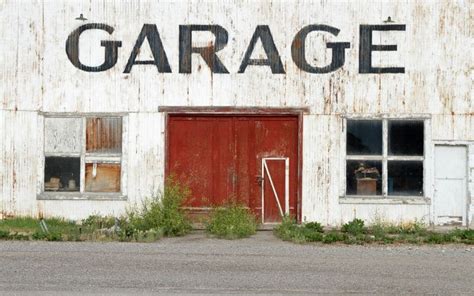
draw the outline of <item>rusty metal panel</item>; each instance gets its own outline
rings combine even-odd
[[[121,165],[119,164],[93,163],[86,163],[85,172],[85,192],[120,192],[120,187]]]
[[[121,153],[122,143],[122,118],[107,117],[87,118],[86,123],[86,152],[93,153]]]
[[[82,122],[82,118],[51,118],[47,117],[44,121],[45,145],[45,153],[80,153],[82,148],[83,139]]]

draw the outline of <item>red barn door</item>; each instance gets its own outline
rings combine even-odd
[[[281,213],[296,215],[298,190],[298,118],[294,116],[220,116],[198,115],[169,115],[167,131],[167,175],[171,174],[191,189],[192,197],[185,205],[192,211],[207,211],[211,206],[221,204],[230,198],[236,198],[246,205],[265,223],[281,221]],[[266,170],[262,170],[264,161]]]

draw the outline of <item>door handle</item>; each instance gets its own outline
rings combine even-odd
[[[262,184],[264,179],[262,175],[256,175],[255,178],[256,178],[256,182],[259,183],[260,186]]]

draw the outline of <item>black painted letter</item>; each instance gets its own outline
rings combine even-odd
[[[405,25],[391,24],[393,25],[360,25],[360,34],[359,57],[359,73],[405,73],[405,69],[402,67],[372,67],[372,51],[397,51],[397,45],[372,45],[372,31],[405,31],[406,27]]]
[[[75,67],[82,70],[89,72],[98,72],[105,71],[111,68],[116,64],[118,57],[118,47],[121,47],[121,41],[101,41],[101,46],[105,46],[105,51],[104,62],[99,66],[87,66],[83,64],[79,61],[79,39],[81,34],[85,31],[91,29],[96,29],[105,31],[112,35],[114,28],[105,24],[97,23],[89,23],[79,27],[70,34],[66,42],[66,51],[68,58]]]
[[[144,24],[135,44],[124,71],[124,73],[130,73],[132,66],[136,64],[147,64],[156,65],[159,73],[171,73],[171,69],[159,34],[156,25],[152,24]],[[137,61],[136,58],[145,39],[147,39],[153,56],[153,60]]]
[[[191,64],[192,66],[191,57],[192,53],[199,53],[202,57],[213,73],[229,73],[228,71],[216,54],[216,52],[224,48],[228,41],[228,33],[224,28],[218,25],[180,25],[179,36],[179,73],[191,73]],[[192,31],[209,31],[215,35],[215,44],[205,47],[192,47]]]
[[[250,65],[261,65],[270,66],[271,70],[273,74],[283,74],[285,73],[281,59],[275,44],[269,28],[267,25],[258,25],[253,35],[242,62],[239,69],[238,73],[244,73],[247,66]],[[267,57],[267,59],[250,59],[256,43],[260,38],[264,50]]]
[[[332,72],[341,67],[342,67],[345,61],[345,49],[350,47],[350,42],[327,42],[327,48],[332,48],[332,59],[330,64],[324,67],[319,67],[311,66],[307,61],[305,55],[305,44],[307,35],[313,31],[321,31],[328,32],[336,36],[338,35],[340,30],[330,26],[313,24],[315,25],[309,25],[301,29],[296,35],[292,43],[291,50],[293,60],[297,67],[306,72],[319,74]]]

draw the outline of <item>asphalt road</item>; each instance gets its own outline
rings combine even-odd
[[[261,232],[252,238],[235,241],[208,239],[203,233],[194,234],[181,238],[163,239],[155,243],[87,243],[49,242],[22,242],[0,241],[0,295],[100,295],[104,294],[125,295],[186,294],[198,295],[217,294],[257,295],[375,294],[399,294],[474,295],[474,247],[462,245],[428,246],[346,246],[300,245],[279,241],[269,232]]]

